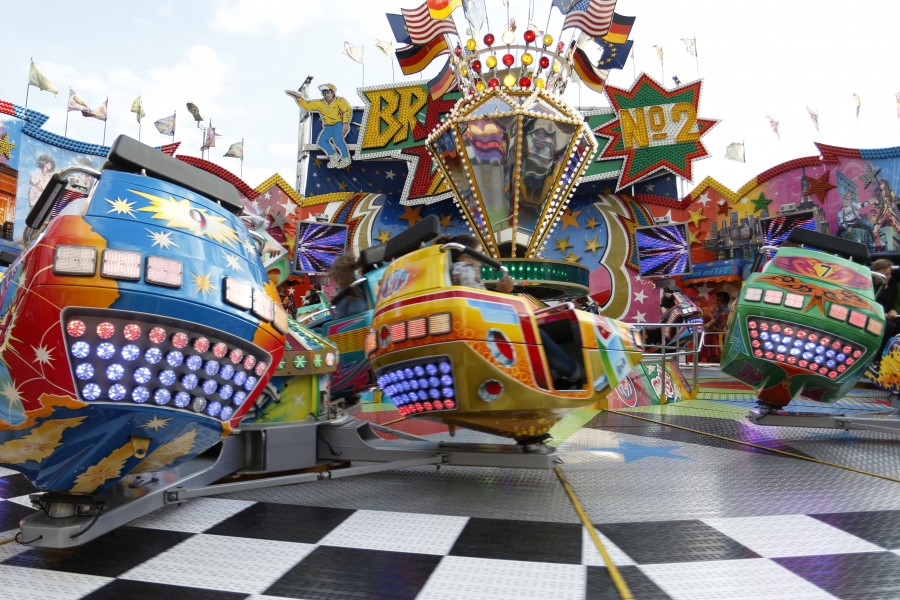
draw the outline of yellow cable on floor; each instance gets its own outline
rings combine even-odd
[[[856,468],[829,462],[818,459],[764,446],[730,438],[690,428],[627,413],[615,410],[606,410],[610,413],[633,418],[690,432],[763,450],[793,458],[796,458],[828,466],[844,469],[853,472],[900,483],[900,479],[893,477]]]
[[[594,527],[587,515],[560,467],[556,466],[554,469],[569,497],[584,526],[587,527],[593,541],[605,563],[610,576],[622,599],[623,600],[635,600],[631,592],[616,566],[607,552]]]

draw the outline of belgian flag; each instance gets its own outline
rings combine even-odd
[[[422,46],[411,44],[395,51],[398,62],[404,75],[411,75],[422,71],[438,56],[449,52],[449,48],[445,36],[442,35],[435,38],[427,44]]]

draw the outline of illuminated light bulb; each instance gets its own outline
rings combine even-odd
[[[514,32],[510,30],[506,30],[502,35],[502,39],[504,43],[508,45],[512,44],[515,39]]]
[[[533,63],[533,56],[529,53],[524,53],[521,58],[521,60],[522,64],[527,66]]]
[[[553,37],[549,34],[545,34],[543,37],[542,42],[544,47],[549,47],[553,42]]]
[[[535,84],[536,88],[543,89],[545,86],[545,82],[542,78],[538,78],[535,80]]]
[[[461,73],[462,77],[467,77],[468,75],[468,70],[464,65],[460,70],[460,75]]]
[[[499,80],[496,77],[492,78],[488,81],[488,86],[492,88],[497,88],[500,84]]]
[[[482,65],[480,61],[476,59],[471,62],[471,69],[477,73],[481,73]],[[463,73],[465,77],[465,75],[467,73]]]
[[[497,59],[495,56],[491,55],[492,56],[488,56],[485,62],[488,68],[492,69],[496,67],[497,63]]]
[[[469,38],[466,43],[466,47],[470,52],[475,50],[477,47],[477,42],[473,39]]]
[[[502,57],[502,61],[505,66],[509,67],[513,65],[515,61],[514,57],[512,54],[508,53]]]
[[[506,87],[512,87],[514,86],[516,82],[515,77],[511,74],[509,74],[504,77],[504,81],[503,82]]]
[[[520,87],[524,89],[530,87],[531,83],[531,80],[527,76],[520,78],[519,83]]]
[[[493,34],[489,33],[486,33],[483,39],[485,45],[489,47],[493,45],[495,38]]]
[[[550,59],[546,56],[542,56],[539,61],[539,64],[542,69],[544,69],[548,68],[550,64]]]
[[[554,73],[558,73],[561,69],[562,68],[560,63],[558,62],[560,61],[554,61],[553,64],[552,69]]]
[[[531,43],[535,41],[536,37],[536,35],[534,31],[530,29],[529,29],[524,32],[523,37],[526,43]]]
[[[476,89],[478,92],[482,92],[485,90],[486,86],[484,82],[480,80],[478,81],[477,81],[475,85]]]

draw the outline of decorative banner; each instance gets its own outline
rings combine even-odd
[[[606,85],[605,91],[618,117],[596,129],[595,134],[610,139],[600,153],[600,159],[620,157],[624,159],[616,190],[620,190],[661,171],[665,171],[692,180],[692,161],[710,155],[700,140],[718,121],[698,118],[701,81],[667,90],[648,75],[642,73],[629,91]]]

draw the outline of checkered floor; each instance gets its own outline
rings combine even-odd
[[[77,548],[62,550],[33,548],[12,542],[0,546],[0,598],[13,600],[114,599],[391,599],[572,599],[621,597],[594,541],[553,473],[519,474],[507,469],[445,469],[439,471],[413,470],[278,488],[270,494],[246,493],[197,499],[161,510]],[[689,433],[674,435],[664,427],[601,412],[583,424],[560,447],[561,467],[634,599],[849,599],[900,598],[900,488],[897,482],[786,457]],[[0,471],[0,530],[14,535],[19,520],[32,512],[27,495],[33,490],[21,475]],[[881,438],[817,432],[815,442],[856,452],[883,451]],[[731,418],[699,417],[694,426],[730,423],[729,427],[752,428]],[[685,403],[683,414],[698,410]],[[896,462],[896,441],[890,459]]]

